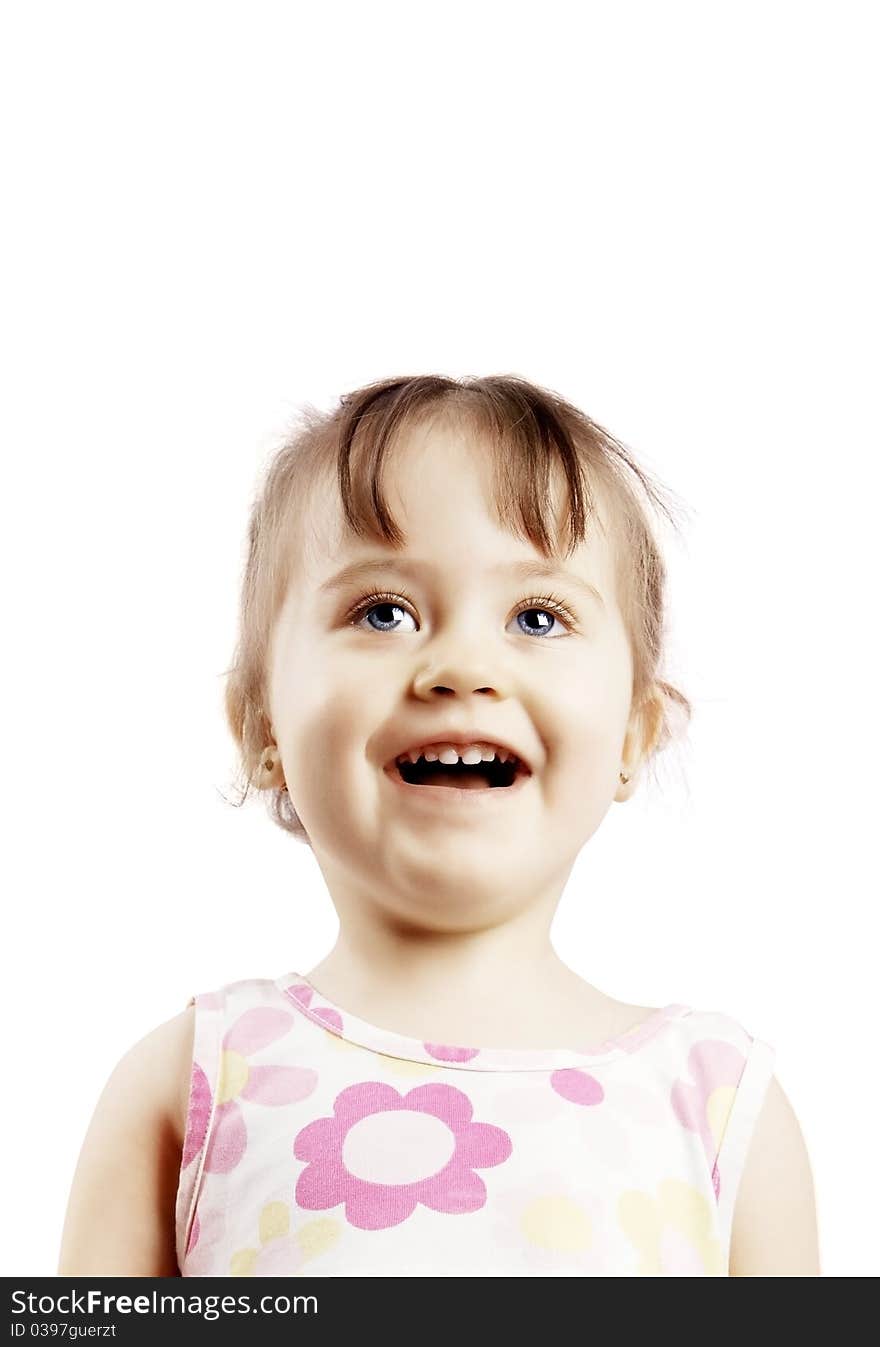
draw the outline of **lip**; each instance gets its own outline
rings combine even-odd
[[[420,797],[424,806],[432,810],[465,808],[476,809],[495,808],[501,801],[495,797],[508,798],[517,796],[532,779],[532,773],[518,773],[512,784],[506,787],[490,787],[482,789],[462,789],[452,786],[414,785],[406,782],[397,770],[396,763],[392,762],[383,768],[383,774],[390,783],[403,797],[415,803]]]

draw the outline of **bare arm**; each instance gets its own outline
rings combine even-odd
[[[58,1269],[58,1276],[179,1276],[175,1246],[175,1203],[189,1091],[195,1011],[190,1006],[136,1043],[115,1066],[99,1099],[82,1146],[72,1184],[63,1231]]]
[[[813,1179],[805,1144],[797,1118],[786,1096],[773,1076],[755,1129],[737,1194],[732,1227],[729,1271],[731,1276],[820,1276],[819,1247]]]

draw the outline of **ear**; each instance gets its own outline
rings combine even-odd
[[[640,769],[655,748],[662,731],[664,715],[664,705],[662,695],[655,686],[645,697],[639,706],[633,709],[629,720],[622,750],[619,772],[628,778],[626,784],[619,781],[614,799],[621,802],[629,799],[637,787]]]

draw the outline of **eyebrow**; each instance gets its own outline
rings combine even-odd
[[[433,569],[429,564],[411,560],[379,557],[349,564],[320,585],[319,593],[332,593],[344,588],[351,582],[379,571],[394,571],[420,579],[424,573]],[[525,561],[517,563],[503,563],[489,569],[489,575],[494,576],[506,574],[522,582],[533,579],[562,580],[604,608],[604,600],[598,589],[590,583],[571,572],[548,563],[537,561]]]

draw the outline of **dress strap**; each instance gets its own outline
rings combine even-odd
[[[736,1195],[745,1167],[750,1145],[774,1070],[776,1053],[773,1047],[761,1039],[752,1039],[746,1051],[745,1064],[739,1079],[712,1167],[712,1177],[717,1197],[718,1224],[726,1243],[725,1254],[728,1258]]]
[[[198,1239],[198,1230],[192,1231],[193,1219],[204,1167],[208,1140],[210,1135],[219,1092],[222,1051],[221,1041],[225,1007],[223,989],[190,997],[186,1008],[194,1007],[194,1033],[189,1100],[175,1206],[175,1233],[178,1268],[182,1271],[189,1246]]]

